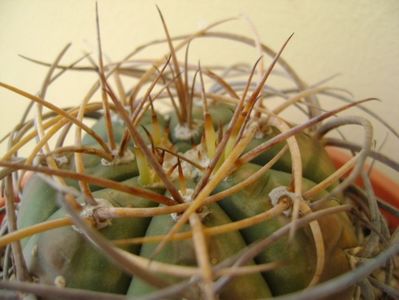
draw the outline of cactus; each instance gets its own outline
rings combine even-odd
[[[352,102],[330,111],[323,111],[317,101],[317,94],[328,89],[308,87],[281,56],[289,37],[277,53],[258,41],[236,35],[208,31],[219,23],[176,41],[171,37],[161,13],[169,53],[147,66],[135,68],[128,64],[134,53],[125,60],[112,65],[103,65],[100,38],[98,62],[91,59],[93,73],[97,72],[99,79],[78,107],[61,109],[45,100],[46,89],[55,76],[66,48],[51,66],[44,88],[35,96],[2,82],[0,86],[29,99],[37,111],[33,120],[23,120],[9,136],[11,146],[0,162],[7,213],[2,225],[0,243],[2,251],[0,293],[12,296],[19,292],[42,299],[124,299],[135,297],[146,299],[254,299],[276,297],[297,299],[378,296],[398,296],[390,285],[395,281],[393,260],[399,249],[379,211],[363,166],[368,156],[379,157],[371,150],[372,128],[368,120],[358,117],[336,117],[340,112],[351,109],[373,99]],[[258,44],[273,59],[266,70],[261,57],[252,68],[237,65],[220,70],[189,64],[187,57],[190,42],[201,35],[224,38],[251,45]],[[337,171],[324,148],[326,132],[347,124],[361,125],[366,134],[362,146],[354,158]],[[296,86],[286,91],[276,89],[266,84],[278,65]],[[305,105],[309,119],[299,125],[279,115],[284,109],[298,104]],[[31,139],[36,139],[37,145],[29,157],[22,159],[16,154]],[[268,97],[285,97],[285,102],[273,110],[268,107]],[[122,83],[121,76],[138,77],[129,91]],[[359,175],[366,182],[364,193],[352,184]],[[65,135],[72,130],[74,141],[72,145],[65,145]],[[59,134],[55,147],[48,145],[48,139]],[[183,63],[178,56],[179,49],[187,52]],[[20,180],[30,174],[26,184],[21,188]],[[93,126],[85,125],[88,118],[96,120]],[[72,64],[66,68],[72,71],[80,69]],[[96,89],[101,101],[93,101]],[[111,77],[116,79],[116,87],[110,84]],[[45,106],[50,113],[42,113]]]

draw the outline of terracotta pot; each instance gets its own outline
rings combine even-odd
[[[399,184],[384,174],[376,168],[373,168],[370,175],[370,178],[375,194],[386,202],[398,208],[399,208]],[[336,149],[338,148],[328,147],[326,149],[335,165],[337,169],[338,168],[347,162],[352,156],[346,152]],[[399,225],[399,218],[386,211],[383,209],[381,209],[383,214],[386,218],[391,229],[396,229]],[[362,180],[359,178],[356,183],[359,187],[363,186]]]

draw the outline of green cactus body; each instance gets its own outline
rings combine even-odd
[[[111,263],[90,244],[82,236],[77,230],[72,227],[56,229],[32,237],[25,241],[24,254],[27,259],[27,263],[33,275],[39,278],[40,282],[53,285],[59,277],[63,279],[66,286],[70,287],[118,293],[125,292],[129,284],[130,278]],[[150,221],[149,218],[112,219],[112,224],[101,230],[102,235],[110,239],[119,239],[143,236]],[[115,207],[154,207],[153,202],[109,189],[103,189],[93,193],[97,199],[105,199]],[[56,209],[55,212],[47,212],[46,219],[51,220],[65,216],[63,209]],[[132,178],[123,183],[132,186],[138,186],[137,178]],[[38,207],[45,208],[46,203],[41,202],[40,198],[36,199],[30,198],[29,201],[36,201]],[[123,248],[134,253],[138,253],[139,247],[134,245]],[[36,212],[32,210],[32,213],[26,212],[23,219],[36,218]],[[158,192],[162,194],[162,189],[154,189]],[[48,198],[53,202],[55,202],[55,198]],[[48,191],[52,187],[46,187]]]
[[[221,293],[221,298],[226,299],[252,299],[270,297],[270,292],[267,284],[259,273],[243,276],[239,276],[228,285]],[[211,262],[215,265],[237,253],[245,247],[245,243],[241,236],[237,231],[228,233],[209,238],[209,254],[211,258]],[[179,265],[194,266],[197,264],[195,251],[191,239],[187,240],[170,242],[156,257],[156,261]],[[170,215],[165,215],[152,218],[151,223],[146,233],[147,236],[166,234],[174,224],[175,222]],[[207,214],[203,219],[204,226],[211,227],[228,223],[230,219],[216,203],[207,207]],[[143,295],[154,290],[149,285],[138,279],[134,279],[128,293],[132,295]],[[157,244],[147,244],[141,248],[140,255],[149,258],[155,249]],[[168,283],[178,282],[178,278],[168,277]],[[190,229],[188,225],[182,231],[186,231]]]
[[[313,239],[308,228],[298,230],[292,241],[287,237],[280,239],[274,244],[266,249],[256,258],[258,263],[264,263],[274,261],[281,261],[285,264],[278,269],[265,273],[265,277],[274,295],[286,294],[305,288],[311,280],[314,272],[316,254]],[[233,220],[238,220],[259,214],[272,207],[268,194],[275,188],[281,186],[288,186],[291,180],[291,174],[275,170],[270,170],[253,185],[221,201],[221,205]],[[350,267],[347,259],[339,259],[344,255],[343,250],[356,246],[356,238],[351,224],[344,213],[340,215],[326,218],[319,223],[325,236],[336,237],[325,241],[327,248],[327,253],[331,253],[340,257],[329,261],[322,276],[325,281],[339,273],[349,271]],[[269,236],[278,229],[289,223],[290,218],[282,215],[243,230],[242,234],[247,243],[251,243]],[[234,173],[221,185],[220,189],[225,189],[243,180],[259,169],[259,165],[246,164]],[[303,184],[304,188],[311,187],[314,183],[304,179]],[[336,205],[335,200],[330,200],[326,206]]]
[[[304,177],[316,183],[320,182],[334,172],[335,168],[321,144],[314,140],[308,134],[301,132],[295,136],[301,150],[301,155]],[[272,147],[270,150],[266,151],[253,160],[253,162],[260,165],[264,164],[277,154],[282,149],[283,143]],[[275,137],[279,132],[273,127],[269,127],[271,128],[264,133],[264,137],[258,139],[254,139],[249,146],[247,150],[252,149],[269,139]],[[280,160],[275,164],[274,168],[286,172],[291,172],[291,159],[290,155],[287,151]]]
[[[30,271],[40,282],[90,290],[136,295],[143,295],[157,290],[138,278],[131,278],[103,257],[72,226],[48,231],[23,240],[24,254]],[[290,241],[287,236],[278,240],[259,254],[251,264],[258,263],[281,262],[282,266],[267,272],[242,275],[235,277],[220,293],[220,299],[245,299],[262,298],[289,293],[306,288],[312,278],[316,263],[314,242],[309,227],[297,231],[294,238]],[[201,218],[205,227],[213,227],[257,215],[272,207],[268,195],[275,187],[291,185],[291,175],[284,171],[289,171],[291,164],[289,157],[285,156],[276,164],[277,170],[270,170],[253,184],[217,203],[207,205],[207,214]],[[328,258],[322,277],[323,281],[348,271],[350,267],[344,250],[356,246],[356,240],[351,223],[345,213],[327,217],[319,221],[325,239],[324,241]],[[289,223],[290,218],[282,215],[247,228],[218,235],[207,237],[209,254],[213,266],[237,254],[249,244],[268,237],[276,230]],[[47,220],[56,219],[66,215],[56,202],[56,191],[45,183],[41,178],[34,175],[24,190],[19,216],[19,229]],[[147,218],[113,219],[110,225],[99,231],[110,240],[167,234],[176,222],[170,214]],[[299,138],[300,147],[306,149],[303,160],[305,167],[303,176],[319,182],[334,171],[322,147],[304,134]],[[136,161],[114,166],[103,166],[99,158],[89,155],[83,155],[88,174],[123,182],[128,185],[142,186],[137,178],[138,170]],[[192,239],[170,241],[154,259],[160,262],[183,266],[196,266],[197,262]],[[106,199],[115,207],[155,207],[157,203],[108,189],[92,186],[94,197]],[[222,191],[242,181],[255,172],[275,154],[278,148],[276,147],[250,163],[244,164],[218,185],[216,192]],[[220,104],[209,107],[215,126],[226,126],[233,113],[230,106]],[[182,141],[173,136],[173,129],[177,122],[176,117],[172,115],[169,130],[174,147],[182,153],[196,144],[200,143],[200,139]],[[141,247],[137,245],[123,246],[124,250],[150,258],[158,243],[146,243]],[[197,107],[194,111],[194,121],[202,132],[202,110]],[[105,124],[103,119],[93,126],[95,131],[104,136]],[[169,284],[176,283],[183,279],[175,276],[162,277]],[[117,125],[113,127],[120,142],[124,127]],[[314,185],[310,180],[302,179],[305,190]],[[269,137],[251,142],[249,147],[252,148]],[[337,206],[336,200],[330,200],[324,206]],[[149,188],[158,193],[165,193],[162,188]],[[190,227],[187,223],[179,231],[189,231]],[[189,179],[195,184],[199,181],[199,176]],[[93,141],[85,137],[84,143],[90,145]],[[318,161],[312,160],[313,153],[317,153]],[[168,124],[162,120],[162,127]],[[79,186],[73,181],[74,188]],[[193,293],[200,297],[201,293]]]

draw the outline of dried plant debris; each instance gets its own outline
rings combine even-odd
[[[9,145],[0,162],[2,186],[0,245],[0,292],[7,298],[37,297],[41,299],[200,299],[257,299],[275,297],[279,299],[398,298],[398,232],[387,224],[379,209],[382,205],[397,217],[398,209],[377,198],[364,166],[367,159],[377,159],[398,172],[398,163],[373,149],[373,129],[369,120],[355,115],[357,107],[369,113],[366,107],[370,99],[347,101],[348,93],[338,88],[322,87],[330,79],[308,86],[281,56],[291,37],[276,52],[261,42],[251,24],[255,39],[213,30],[228,20],[219,21],[191,35],[173,37],[160,10],[158,9],[166,39],[139,46],[120,62],[104,63],[100,34],[100,19],[97,12],[98,58],[86,55],[71,63],[62,63],[70,44],[64,48],[52,63],[26,58],[49,68],[38,94],[34,95],[6,83],[0,83],[0,87],[27,99],[28,107],[20,122],[1,141]],[[226,39],[253,47],[260,58],[251,66],[238,62],[231,66],[211,66],[189,60],[190,41],[204,37]],[[59,107],[46,100],[46,90],[66,72],[94,72],[99,77],[79,105],[74,107]],[[353,158],[337,170],[324,148],[326,144],[352,150]],[[358,143],[325,135],[346,125],[358,125],[365,135]],[[156,60],[135,59],[137,54],[158,43],[164,43],[169,51]],[[323,95],[333,96],[349,102],[333,110],[324,110],[320,104]],[[307,121],[298,124],[281,116],[287,108],[299,109],[307,115]],[[36,143],[28,157],[21,157],[18,153],[33,139]],[[272,86],[274,76],[284,81],[286,87]],[[355,179],[363,178],[364,189],[357,188]],[[269,107],[270,100],[281,99],[279,106]],[[73,142],[69,145],[64,137],[73,135]],[[342,111],[353,112],[353,116],[341,116]],[[93,126],[88,125],[89,118],[96,120]],[[126,77],[135,84],[126,86]],[[371,117],[384,121],[372,112]],[[55,145],[48,142],[56,137]],[[395,134],[395,129],[384,123]]]

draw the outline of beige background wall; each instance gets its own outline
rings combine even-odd
[[[357,99],[372,96],[380,98],[383,102],[368,104],[370,108],[399,130],[399,100],[397,95],[399,82],[399,1],[394,0],[334,1],[298,0],[260,1],[209,1],[180,1],[176,0],[162,1],[103,1],[99,1],[104,52],[113,60],[120,59],[137,45],[152,39],[163,37],[163,31],[155,6],[156,2],[162,10],[173,34],[187,33],[213,21],[243,13],[250,17],[257,28],[262,41],[277,49],[291,32],[295,32],[295,36],[283,55],[308,83],[314,83],[336,73],[342,74],[330,84],[349,89]],[[82,50],[90,50],[95,53],[94,1],[10,0],[0,0],[0,81],[14,85],[33,94],[38,90],[47,69],[19,58],[16,54],[23,54],[30,57],[47,61],[53,60],[66,43],[73,42],[65,61],[71,62],[82,54]],[[78,103],[94,76],[73,73],[56,82],[50,89],[47,98],[62,106]],[[27,102],[7,91],[0,90],[0,137],[7,133],[19,118]],[[231,61],[249,56],[249,61],[254,61],[257,55],[256,51],[243,52],[239,49],[223,52],[224,48],[216,44],[216,50],[209,52],[202,46],[198,45],[201,61],[207,62]],[[246,21],[240,20],[225,25],[220,28],[252,36]],[[390,134],[383,150],[399,161],[398,146],[399,142]],[[377,147],[384,139],[388,131],[376,124]],[[1,144],[0,153],[4,153],[5,147]],[[193,49],[193,57],[198,53]]]

